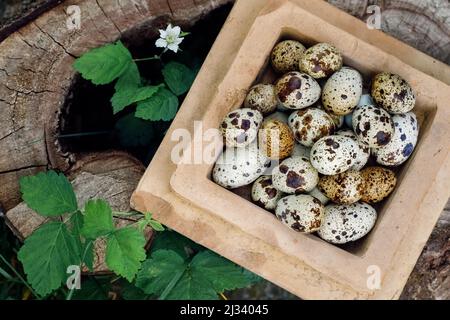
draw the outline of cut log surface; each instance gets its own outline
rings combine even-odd
[[[20,177],[52,168],[67,172],[77,193],[79,204],[93,197],[103,198],[109,201],[115,210],[129,210],[129,197],[142,173],[141,165],[127,155],[115,152],[86,155],[63,152],[58,141],[60,115],[75,75],[72,65],[74,59],[90,49],[121,38],[133,41],[147,39],[155,36],[158,29],[170,21],[187,28],[214,9],[233,0],[118,0],[69,0],[59,5],[17,30],[0,43],[0,179],[0,204],[7,212],[10,226],[19,238],[24,238],[46,220],[21,204],[18,183]],[[366,11],[370,5],[377,5],[381,8],[382,27],[383,31],[446,63],[450,64],[450,4],[448,0],[327,0],[332,4],[364,20],[371,14]],[[402,299],[450,299],[450,234],[450,205],[449,201],[404,290]],[[78,5],[81,10],[81,30],[69,30],[66,25],[67,17],[66,8],[70,5]],[[101,259],[96,259],[95,271],[106,271],[106,267]],[[96,243],[98,257],[102,256],[105,244]],[[0,15],[6,3],[21,2],[15,0],[0,3]],[[7,26],[20,26],[20,23],[13,23],[9,20]],[[119,224],[127,224],[131,221],[115,220]],[[55,3],[58,1],[48,0],[39,3]],[[25,8],[23,12],[28,15],[30,11]],[[0,30],[6,30],[4,24]]]

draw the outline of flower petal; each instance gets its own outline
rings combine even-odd
[[[165,30],[159,29],[160,37],[160,38],[164,38],[163,39],[167,37],[167,31]]]
[[[161,38],[159,39],[155,42],[156,47],[165,48],[169,45],[168,44],[166,40]]]
[[[178,44],[172,43],[168,45],[167,48],[172,51],[176,53],[177,53],[178,49],[179,49]]]
[[[174,37],[179,37],[179,36],[181,32],[181,28],[178,26],[174,26],[176,27],[172,28],[171,33]]]

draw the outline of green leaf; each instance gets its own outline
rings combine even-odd
[[[47,172],[42,172],[34,176],[22,177],[20,180],[20,188],[23,199],[31,209],[44,216],[55,216],[73,212],[77,210],[77,201],[71,185],[67,178],[62,173],[58,174],[52,170]]]
[[[185,65],[177,62],[171,62],[164,66],[162,71],[165,81],[167,85],[174,94],[178,96],[183,94],[188,91],[192,84],[195,78],[195,73]]]
[[[76,212],[70,216],[69,223],[69,229],[72,235],[73,235],[78,247],[80,252],[82,252],[83,244],[81,238],[81,230],[83,226],[84,221],[84,217],[82,213],[79,211]]]
[[[191,266],[191,272],[194,277],[204,277],[209,280],[216,292],[223,292],[223,291],[246,287],[253,283],[253,279],[248,276],[248,271],[228,260],[218,255],[211,251],[207,250],[199,253],[192,259]]]
[[[123,45],[121,41],[114,44],[109,44],[99,48],[93,49],[89,51],[75,61],[74,68],[81,74],[84,79],[91,80],[93,84],[100,85],[110,83],[124,73],[132,62],[132,57],[127,48]]]
[[[108,293],[111,289],[111,285],[109,279],[98,279],[93,277],[89,278],[81,283],[81,290],[75,290],[72,300],[109,300]]]
[[[81,251],[84,265],[92,272],[94,271],[94,256],[95,252],[94,241],[92,240],[85,240],[84,244]]]
[[[147,120],[157,121],[161,120],[168,121],[172,120],[175,116],[179,106],[178,98],[165,88],[161,88],[157,93],[148,99],[138,102],[136,111],[135,116],[142,119]]]
[[[141,78],[139,70],[137,64],[133,61],[131,61],[127,68],[121,76],[120,76],[115,85],[115,90],[118,91],[125,89],[123,88],[134,87],[140,87],[141,85]]]
[[[165,298],[168,300],[218,300],[218,295],[211,285],[211,283],[205,277],[194,275],[191,271],[187,271],[179,281],[175,287],[170,292]]]
[[[156,94],[161,87],[161,85],[157,86],[133,87],[124,87],[117,91],[115,93],[111,99],[111,101],[113,108],[113,113],[115,114],[121,111],[126,107],[132,104],[149,98]]]
[[[130,281],[132,281],[141,266],[141,262],[146,259],[145,248],[146,241],[142,232],[133,227],[124,227],[126,228],[118,229],[107,237],[106,260],[107,266],[114,272]]]
[[[150,258],[145,261],[142,265],[142,268],[137,275],[136,280],[136,286],[142,289],[145,293],[150,294],[161,295],[174,277],[176,275],[184,272],[188,266],[188,265],[184,258],[174,251],[166,250],[160,250],[153,252]]]
[[[50,293],[61,286],[62,282],[67,278],[67,267],[71,265],[80,265],[80,253],[76,242],[73,236],[69,231],[64,223],[60,222],[51,222],[43,225],[36,230],[26,239],[24,244],[18,254],[18,258],[22,263],[28,280],[37,293],[44,296]]]
[[[149,145],[151,141],[155,134],[152,122],[145,120],[140,119],[135,117],[134,114],[128,114],[118,120],[115,126],[119,139],[121,145],[126,147],[130,147],[145,146]]]
[[[165,230],[165,229],[161,223],[155,220],[151,220],[150,222],[149,220],[149,224],[155,231],[159,231],[160,232]]]
[[[167,230],[163,232],[158,234],[153,242],[151,250],[154,252],[164,249],[173,251],[184,258],[188,258],[192,254],[200,251],[205,250],[205,248],[189,239],[173,231]]]
[[[95,239],[102,236],[106,235],[114,230],[114,226],[112,212],[111,208],[107,202],[99,199],[100,200],[92,200],[88,201],[85,205],[85,209],[84,224],[81,233],[85,238],[90,239]]]

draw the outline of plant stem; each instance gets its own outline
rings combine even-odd
[[[40,300],[41,298],[25,280],[15,269],[3,256],[4,255],[0,254],[0,258],[13,272],[20,280],[33,294],[36,298]]]
[[[148,61],[153,60],[159,60],[161,59],[161,55],[157,56],[159,55],[154,55],[156,56],[145,58],[137,59],[133,59],[134,62]]]
[[[188,269],[183,269],[185,270],[180,270],[180,271],[176,273],[170,282],[164,290],[159,298],[159,300],[165,300],[165,299],[169,294],[187,270]]]
[[[228,299],[223,293],[219,293],[220,297],[224,300],[227,301]]]

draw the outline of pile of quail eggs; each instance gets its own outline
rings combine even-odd
[[[270,58],[272,67],[280,76],[274,84],[258,84],[249,89],[243,107],[227,114],[220,126],[226,148],[215,164],[212,175],[214,181],[225,188],[232,189],[252,184],[251,197],[254,203],[274,213],[281,222],[296,231],[307,233],[317,232],[318,236],[331,243],[341,244],[357,240],[366,235],[373,227],[377,218],[377,212],[373,205],[385,199],[396,187],[396,174],[392,169],[404,163],[410,156],[415,148],[418,136],[418,121],[412,110],[415,104],[415,95],[409,84],[398,75],[385,72],[375,75],[368,89],[364,89],[362,76],[357,70],[343,65],[343,57],[337,48],[327,43],[319,43],[307,49],[299,41],[287,40],[277,44],[273,50]]]

